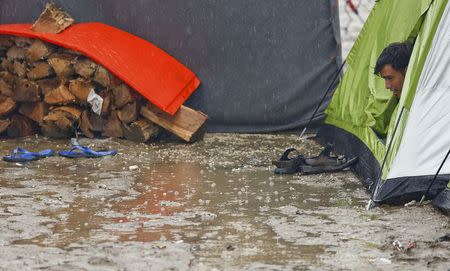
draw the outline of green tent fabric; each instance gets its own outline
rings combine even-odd
[[[448,1],[444,0],[434,1],[427,12],[415,42],[412,54],[408,67],[408,72],[406,75],[402,91],[402,95],[398,107],[400,108],[404,108],[404,112],[401,117],[398,112],[392,116],[397,121],[392,121],[389,130],[388,139],[393,138],[392,146],[387,156],[386,164],[383,170],[383,179],[385,179],[399,148],[408,115],[415,93],[422,70],[436,31]],[[399,122],[399,127],[394,135],[394,128],[392,123]]]
[[[391,115],[395,115],[395,103],[392,99],[392,94],[384,88],[384,81],[373,74],[373,68],[380,53],[387,45],[393,42],[405,41],[415,34],[421,26],[423,16],[429,8],[432,0],[413,1],[409,0],[381,0],[376,3],[359,36],[349,54],[347,60],[348,66],[346,72],[331,101],[326,111],[327,116],[325,123],[333,125],[353,134],[366,144],[380,164],[384,157],[386,149],[374,130],[382,135],[392,128]]]

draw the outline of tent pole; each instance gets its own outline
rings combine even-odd
[[[378,192],[382,185],[382,181],[381,180],[383,171],[387,158],[388,155],[391,149],[397,130],[398,127],[404,111],[404,107],[402,107],[400,114],[395,126],[393,133],[384,157],[383,160],[377,180],[376,186],[373,194],[366,207],[367,210],[369,210],[376,206],[374,205],[377,204],[373,201],[374,195],[375,197],[378,193]]]
[[[423,203],[423,202],[425,199],[436,179],[440,171],[447,159],[450,153],[450,148],[446,155],[444,159],[440,165],[440,166],[435,174],[433,179],[429,185],[426,191],[422,197],[419,203]]]
[[[346,62],[346,60],[344,60],[333,79],[319,103],[312,115],[307,124],[302,131],[300,135],[300,137],[303,137],[304,134],[311,123],[317,112],[328,94],[336,80],[340,74]]]

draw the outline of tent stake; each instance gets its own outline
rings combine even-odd
[[[447,159],[450,153],[450,148],[446,155],[444,159],[440,165],[440,166],[435,174],[433,179],[429,185],[426,191],[422,197],[419,203],[423,203],[426,197],[429,192],[429,191],[437,178],[438,175],[440,171]]]
[[[377,183],[373,194],[366,207],[367,211],[373,208],[376,204],[373,199],[378,193],[378,192],[382,185],[382,181],[381,180],[383,171],[387,158],[388,155],[391,149],[397,130],[398,127],[404,111],[404,107],[402,107],[401,111],[396,123],[392,136],[385,154],[379,174],[377,179]]]
[[[303,137],[304,134],[311,123],[317,112],[328,94],[336,80],[339,76],[346,62],[346,60],[344,60],[333,79],[319,103],[312,115],[307,124],[302,131],[300,135],[300,137]]]

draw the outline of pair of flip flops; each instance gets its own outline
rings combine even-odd
[[[314,174],[328,172],[333,172],[342,170],[352,165],[358,161],[358,157],[356,157],[349,159],[343,156],[335,156],[331,155],[332,146],[327,145],[318,156],[306,158],[301,154],[294,148],[287,149],[283,154],[280,159],[272,162],[276,167],[274,172],[277,174],[291,174],[299,172],[306,174]],[[293,156],[291,155],[296,152],[298,153]]]
[[[112,156],[117,154],[117,150],[103,150],[95,151],[85,146],[75,145],[68,151],[59,151],[57,155],[69,158],[95,158],[107,156],[111,155]],[[5,156],[3,158],[4,161],[11,162],[26,162],[33,161],[48,157],[55,155],[54,151],[50,149],[46,149],[39,152],[31,152],[21,148],[17,148],[12,151],[11,155]]]

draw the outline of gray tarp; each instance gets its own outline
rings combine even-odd
[[[191,107],[209,114],[209,131],[243,132],[265,132],[300,128],[307,122],[337,70],[340,63],[340,44],[337,0],[151,0],[57,0],[53,1],[70,13],[78,22],[97,21],[109,24],[144,38],[163,49],[195,72],[202,82],[201,86],[185,104]],[[0,0],[0,23],[31,23],[37,18],[47,1],[41,0]],[[320,112],[326,107],[324,103]]]

